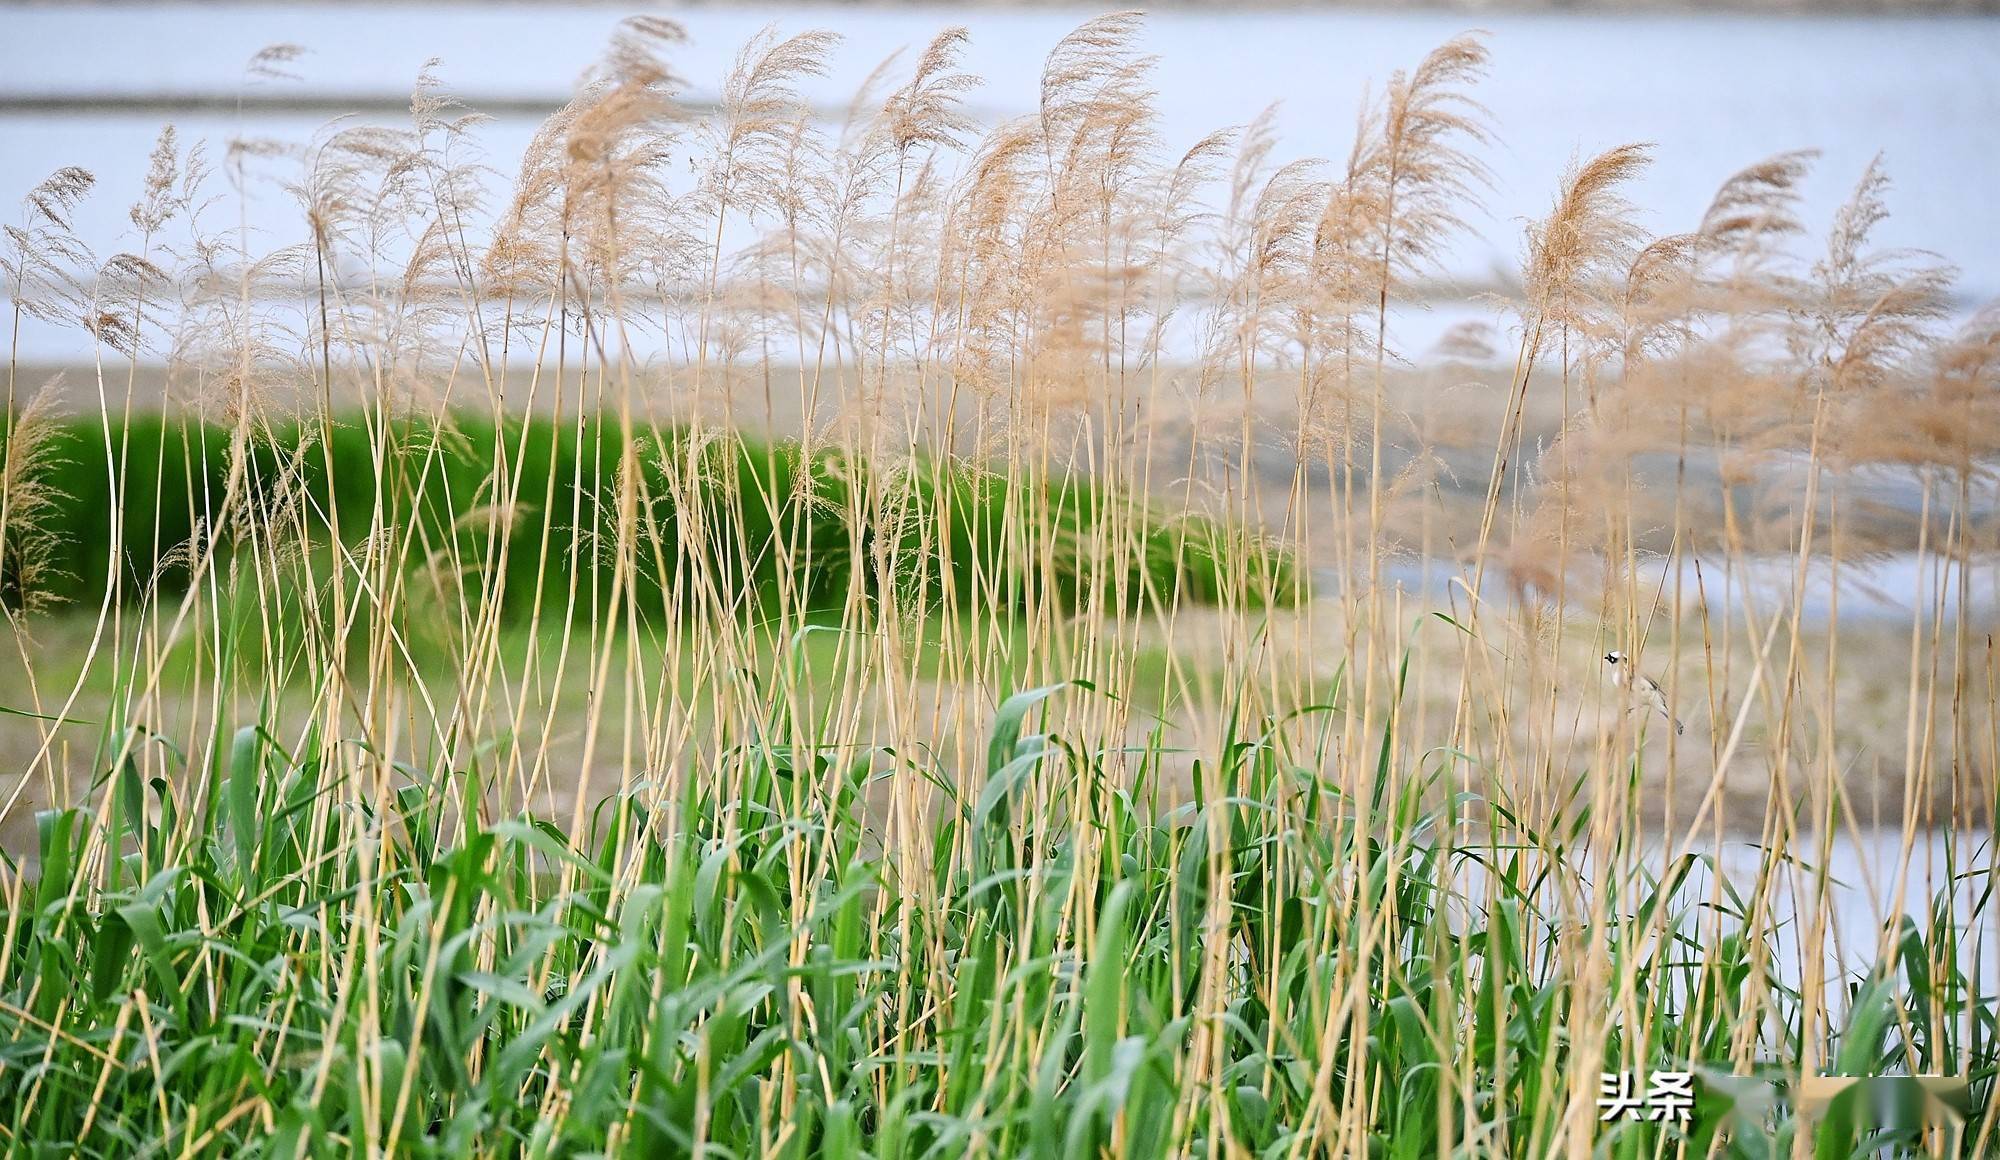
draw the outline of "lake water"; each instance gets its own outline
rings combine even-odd
[[[1966,830],[1949,839],[1941,832],[1917,833],[1907,845],[1893,829],[1833,834],[1823,844],[1810,834],[1797,837],[1786,847],[1780,866],[1769,875],[1762,928],[1772,932],[1765,971],[1777,986],[1799,989],[1811,970],[1819,975],[1818,999],[1836,1020],[1848,1004],[1845,983],[1890,960],[1904,917],[1930,932],[1936,903],[1948,897],[1955,938],[1952,961],[1979,995],[2000,995],[2000,911],[1993,905],[1995,849],[1991,833]],[[1675,850],[1705,856],[1689,866],[1668,910],[1680,916],[1680,936],[1705,947],[1717,934],[1741,931],[1741,908],[1759,889],[1759,872],[1769,859],[1749,840],[1696,840]],[[1454,873],[1461,897],[1482,899],[1491,884],[1480,867],[1468,859]],[[1638,863],[1654,881],[1663,877],[1670,858],[1656,847]],[[1559,914],[1580,903],[1551,888],[1537,902]],[[1585,860],[1584,881],[1599,882],[1604,871]],[[1676,958],[1693,959],[1690,949]]]
[[[1747,611],[1762,620],[1795,609],[1807,624],[1824,625],[1837,615],[1841,623],[1910,623],[1914,616],[1927,625],[1934,614],[1951,624],[1964,615],[1980,630],[2000,621],[2000,559],[1986,553],[1956,560],[1936,553],[1904,552],[1834,564],[1816,557],[1801,572],[1797,559],[1786,554],[1703,560],[1689,555],[1670,563],[1653,557],[1640,561],[1637,578],[1643,592],[1656,595],[1662,609],[1687,618],[1706,608],[1709,614],[1733,620]],[[1383,566],[1384,583],[1436,608],[1454,606],[1473,579],[1474,569],[1460,561],[1435,559],[1395,560]],[[1586,607],[1604,573],[1602,564],[1588,559],[1575,568],[1571,604]],[[1515,598],[1508,578],[1499,569],[1488,569],[1481,578],[1482,598],[1502,607]],[[1334,569],[1318,569],[1313,576],[1315,590],[1323,599],[1337,600],[1344,587],[1343,575]]]
[[[1160,57],[1155,81],[1165,147],[1173,151],[1279,101],[1280,158],[1346,155],[1361,94],[1453,34],[1478,25],[1489,31],[1494,70],[1479,96],[1492,112],[1497,141],[1484,154],[1495,178],[1486,211],[1445,255],[1447,273],[1478,287],[1518,257],[1522,221],[1543,213],[1572,158],[1633,140],[1655,143],[1657,163],[1632,194],[1656,232],[1690,228],[1725,175],[1778,151],[1811,146],[1824,154],[1806,190],[1808,219],[1823,224],[1878,150],[1895,181],[1880,243],[1938,251],[1963,269],[1962,305],[2000,295],[2000,220],[1988,201],[2000,174],[2000,19],[1689,15],[1483,14],[1322,10],[1212,13],[1180,8],[1149,16],[1144,47]],[[382,107],[403,97],[428,57],[441,57],[440,77],[475,108],[484,100],[509,108],[481,137],[494,165],[508,172],[533,128],[538,101],[553,109],[602,50],[622,8],[551,5],[94,6],[0,8],[0,200],[15,197],[59,165],[84,165],[102,181],[79,226],[101,253],[114,251],[160,123],[169,118],[216,149],[234,135],[304,142],[343,99]],[[984,121],[1031,109],[1044,53],[1091,9],[755,7],[676,11],[692,40],[674,61],[696,97],[713,93],[740,45],[767,23],[789,32],[824,27],[843,35],[832,75],[805,86],[815,104],[840,109],[876,62],[957,22],[971,28],[966,66],[986,79],[970,100]],[[254,52],[282,41],[311,50],[290,67],[299,79],[252,91],[304,96],[309,110],[240,117],[228,110]],[[240,218],[273,245],[303,237],[295,207],[274,182],[252,187]],[[30,332],[26,357],[57,360],[75,352],[76,337]],[[1404,346],[1419,350],[1437,315],[1402,320]],[[225,224],[238,224],[237,206],[216,211]]]

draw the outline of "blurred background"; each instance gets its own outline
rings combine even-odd
[[[1153,54],[1164,153],[1176,154],[1214,130],[1273,115],[1277,164],[1307,156],[1345,161],[1365,94],[1451,36],[1475,28],[1488,32],[1494,67],[1478,91],[1495,127],[1484,207],[1450,241],[1425,305],[1400,314],[1392,333],[1398,350],[1417,357],[1467,317],[1507,322],[1505,305],[1525,223],[1545,214],[1570,163],[1627,142],[1652,142],[1654,164],[1629,191],[1641,226],[1654,235],[1692,229],[1723,178],[1780,151],[1815,148],[1821,155],[1804,185],[1803,218],[1817,233],[1878,153],[1893,183],[1876,246],[1933,251],[1960,267],[1959,312],[2000,294],[2000,218],[1989,207],[2000,176],[2000,33],[1991,4],[1895,0],[1836,3],[1525,2],[1383,7],[1348,3],[1172,5],[1149,11],[1142,46]],[[872,71],[892,54],[917,52],[943,26],[962,23],[971,31],[963,66],[985,82],[966,98],[972,114],[989,123],[1033,110],[1044,56],[1062,36],[1100,8],[1030,4],[933,5],[293,4],[77,4],[0,6],[0,192],[10,200],[65,164],[90,169],[99,185],[78,212],[77,232],[107,253],[140,189],[159,127],[169,121],[221,162],[233,140],[258,147],[227,174],[243,195],[210,207],[207,227],[252,230],[262,250],[306,239],[286,147],[306,147],[338,117],[392,123],[406,118],[413,83],[428,68],[444,91],[492,120],[475,136],[489,163],[508,179],[536,125],[565,101],[626,14],[653,10],[682,23],[690,38],[674,59],[691,106],[711,102],[740,47],[767,25],[787,34],[823,27],[842,37],[828,76],[807,79],[804,95],[837,122]],[[29,322],[19,348],[26,361],[59,360],[67,340]],[[304,50],[281,65],[250,67],[255,54],[277,44]]]

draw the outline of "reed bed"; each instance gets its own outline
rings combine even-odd
[[[1685,234],[1645,236],[1624,198],[1645,146],[1580,160],[1526,236],[1510,336],[1462,328],[1431,353],[1393,350],[1392,315],[1423,292],[1483,189],[1485,45],[1463,36],[1387,78],[1343,161],[1276,164],[1270,119],[1173,144],[1157,133],[1140,17],[1088,20],[1049,53],[1034,115],[976,125],[956,29],[870,75],[842,123],[815,117],[798,86],[829,71],[835,36],[768,32],[745,47],[710,113],[679,105],[672,23],[635,17],[506,179],[478,155],[477,117],[421,77],[406,125],[334,124],[302,148],[237,139],[211,165],[167,130],[114,256],[70,227],[91,175],[66,169],[28,193],[3,255],[14,325],[71,326],[82,376],[50,389],[11,359],[0,495],[0,599],[10,627],[0,754],[0,1136],[13,1154],[1696,1156],[1992,1155],[2000,1049],[1993,890],[2000,667],[1988,624],[2000,427],[2000,309],[1952,318],[1946,267],[1869,244],[1889,197],[1874,166],[1832,223],[1799,220],[1804,152],[1737,172]],[[1967,1075],[1975,1111],[1958,1125],[1799,1108],[1800,1080],[1820,1073]],[[1811,586],[1896,549],[1951,563],[1888,630],[1806,613]],[[1605,1121],[1605,1073],[1693,1074],[1689,1115]],[[260,182],[293,194],[310,241],[265,252],[225,219]],[[1858,872],[1887,922],[1841,929],[1838,846],[1866,834],[1892,853]],[[1914,488],[1915,514],[1884,517],[1870,479]],[[1601,658],[1615,650],[1659,688],[1619,689]],[[1775,562],[1790,584],[1746,595],[1739,578]],[[294,48],[252,60],[253,79],[280,84]]]

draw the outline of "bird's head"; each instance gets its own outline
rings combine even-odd
[[[1626,658],[1622,652],[1617,651],[1613,651],[1605,654],[1604,659],[1607,664],[1615,667],[1623,663]]]

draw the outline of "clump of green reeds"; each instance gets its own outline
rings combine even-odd
[[[1212,520],[1157,510],[1075,478],[1051,482],[1039,502],[1004,477],[954,465],[943,473],[902,473],[896,518],[877,527],[852,526],[848,490],[870,487],[868,464],[740,434],[697,442],[683,432],[640,432],[648,520],[668,528],[685,518],[707,529],[702,561],[748,616],[837,614],[854,574],[852,546],[872,555],[880,537],[895,537],[911,568],[898,582],[936,604],[947,586],[938,569],[954,566],[955,612],[978,597],[992,610],[1032,607],[1045,580],[1058,607],[1075,609],[1100,582],[1116,589],[1106,600],[1117,607],[1169,609],[1184,599],[1211,605],[1221,598],[1227,533]],[[615,561],[601,548],[614,532],[601,501],[617,486],[607,469],[622,459],[624,433],[601,418],[567,433],[545,418],[493,419],[467,415],[392,423],[386,455],[374,458],[374,434],[357,424],[272,424],[245,448],[244,506],[265,522],[282,513],[301,544],[365,536],[371,517],[397,525],[424,554],[412,560],[475,582],[463,597],[473,607],[492,599],[509,622],[527,619],[536,597],[536,576],[552,567],[584,575],[591,594],[578,615],[604,613]],[[45,405],[21,416],[19,440],[0,436],[11,474],[15,526],[33,534],[0,569],[0,583],[18,605],[63,598],[94,604],[114,588],[105,551],[114,523],[132,528],[116,593],[127,602],[186,591],[196,547],[225,557],[239,544],[216,537],[231,457],[229,432],[218,425],[143,413],[122,424],[107,446],[95,420],[56,420]],[[999,543],[1011,528],[1041,517],[1050,520],[1059,548],[1048,568],[1015,569],[981,592],[972,562],[1000,559]],[[1079,546],[1111,507],[1134,506],[1139,524],[1122,567],[1085,557]],[[687,598],[675,558],[663,558],[632,597],[648,621],[670,614]],[[1293,564],[1263,545],[1253,545],[1274,583],[1243,598],[1296,601],[1305,584]],[[581,493],[583,527],[570,526],[567,512],[494,496],[503,469],[519,496]],[[953,528],[952,543],[924,545],[916,528]],[[695,481],[679,493],[699,508],[689,517],[674,509],[678,477]],[[542,586],[542,599],[565,605],[568,591]]]

